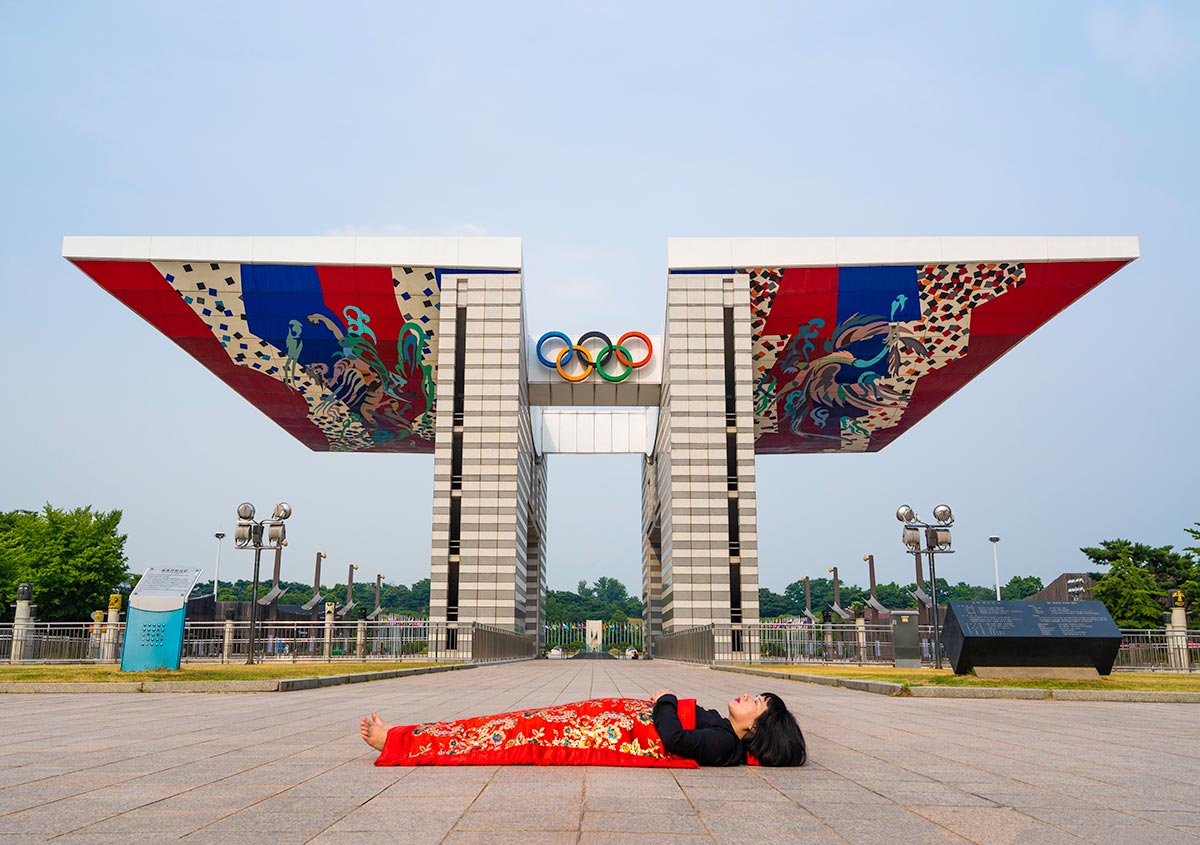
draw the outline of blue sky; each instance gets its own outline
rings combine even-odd
[[[1195,423],[1200,405],[1194,334],[1200,294],[1192,267],[1200,187],[1196,163],[1199,9],[1192,3],[670,4],[55,4],[0,2],[0,133],[2,341],[8,384],[0,428],[0,508],[91,505],[124,510],[132,567],[171,563],[212,569],[216,530],[230,533],[238,501],[293,503],[285,577],[310,578],[313,552],[326,550],[326,580],[357,562],[360,578],[410,582],[428,574],[431,458],[312,454],[58,256],[63,234],[162,235],[481,234],[523,237],[529,330],[661,329],[667,236],[980,235],[1139,235],[1143,257],[1054,320],[880,454],[764,457],[757,462],[761,582],[775,589],[838,564],[845,579],[865,584],[864,553],[875,553],[882,581],[913,577],[892,512],[904,501],[926,514],[943,499],[957,512],[956,553],[938,568],[949,580],[991,581],[990,533],[1001,534],[1001,573],[1052,576],[1085,564],[1077,548],[1116,536],[1180,546],[1200,513]],[[635,457],[552,457],[549,583],[557,589],[606,573],[640,589],[638,462]],[[248,577],[251,557],[225,543],[222,577]]]

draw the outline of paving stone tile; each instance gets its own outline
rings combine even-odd
[[[68,845],[122,845],[126,843],[153,843],[157,845],[165,840],[162,833],[132,833],[128,832],[116,833],[84,833],[70,833],[55,837],[51,840],[36,840],[40,841],[50,841],[54,843],[68,843]],[[5,838],[0,838],[0,842],[5,842]]]
[[[192,845],[268,845],[301,845],[313,838],[314,833],[310,831],[296,830],[271,832],[269,839],[260,831],[240,831],[204,829],[183,837],[178,841]]]
[[[406,830],[441,831],[443,834],[451,829],[462,815],[461,811],[441,811],[421,809],[410,812],[398,812],[393,810],[371,809],[360,809],[349,813],[331,823],[327,829],[332,832],[384,831],[388,832]]]
[[[488,809],[476,811],[472,808],[462,815],[455,826],[455,830],[508,830],[551,831],[578,830],[580,825],[580,814],[577,807],[539,806],[535,803],[529,802],[517,809],[502,810]]]
[[[673,815],[630,813],[616,813],[588,811],[583,814],[582,829],[588,831],[630,832],[645,834],[674,833],[702,833],[706,830],[698,818],[692,815]]]
[[[795,835],[832,835],[832,829],[820,820],[808,814],[801,816],[761,816],[753,813],[734,816],[702,814],[702,822],[709,832],[716,837],[738,835],[755,838],[759,842],[785,840]]]
[[[590,831],[584,830],[580,836],[578,845],[647,845],[647,836],[642,832]],[[653,838],[654,845],[712,845],[716,840],[708,834],[670,834],[656,831]]]
[[[1181,830],[1156,826],[1144,828],[1079,827],[1070,829],[1072,834],[1095,845],[1196,845],[1200,840],[1194,835]]]
[[[931,842],[940,845],[955,843],[961,845],[970,841],[942,827],[923,819],[916,819],[902,823],[889,822],[886,829],[886,835],[889,840],[907,845],[926,845]],[[839,835],[850,842],[855,843],[876,841],[882,832],[880,824],[873,820],[851,819],[827,819],[827,824]]]
[[[442,841],[448,845],[575,845],[579,834],[575,831],[491,831],[453,831]]]
[[[389,845],[434,845],[446,841],[444,832],[420,830],[402,831],[389,830],[384,835],[377,831],[326,831],[307,841],[317,845],[377,845],[381,842],[385,842]]]
[[[683,797],[660,798],[635,796],[600,796],[589,794],[584,804],[584,809],[590,811],[653,814],[693,813],[692,804]]]
[[[362,810],[378,810],[403,814],[427,810],[432,811],[463,812],[478,799],[471,795],[453,796],[421,796],[401,795],[385,792],[360,805]],[[511,800],[506,804],[511,807]]]
[[[913,812],[981,845],[1015,845],[1032,841],[1047,842],[1073,838],[1061,829],[1008,808],[989,808],[942,806],[913,806]]]

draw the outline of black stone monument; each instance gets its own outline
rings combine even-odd
[[[1053,601],[950,601],[947,607],[942,634],[943,649],[957,675],[996,667],[1001,670],[1026,669],[1093,669],[1102,676],[1110,674],[1122,640],[1122,635],[1103,603],[1096,601],[1057,602]]]

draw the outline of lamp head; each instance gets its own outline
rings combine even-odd
[[[953,514],[951,508],[945,504],[939,504],[934,509],[933,513],[936,520],[941,523],[948,523],[953,521]]]
[[[920,549],[921,543],[920,533],[918,529],[907,525],[902,531],[902,542],[907,549],[914,552]]]
[[[322,552],[317,553],[319,554],[320,558],[324,559],[328,557],[327,556],[326,553]]]
[[[988,537],[988,540],[994,544],[999,542],[1001,537],[994,535]]]
[[[917,521],[917,516],[913,509],[909,505],[905,504],[900,506],[896,512],[896,517],[900,522],[909,523]]]
[[[289,503],[285,502],[280,502],[275,507],[273,513],[273,517],[278,520],[286,520],[292,515],[292,509]]]
[[[247,502],[242,502],[237,508],[237,514],[240,519],[245,520],[250,520],[254,518],[255,513],[255,509],[253,505]]]
[[[214,536],[217,540],[221,540],[222,539],[226,536],[224,532],[218,532],[214,534]]]

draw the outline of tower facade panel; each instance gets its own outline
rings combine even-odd
[[[654,456],[646,474],[654,473],[654,489],[644,489],[644,503],[656,499],[660,554],[662,626],[664,633],[706,623],[753,623],[758,621],[758,582],[753,431],[754,421],[750,376],[749,291],[745,274],[682,274],[668,276],[662,397]],[[645,581],[653,585],[647,546],[644,540]],[[654,520],[644,519],[644,526],[654,526]]]

